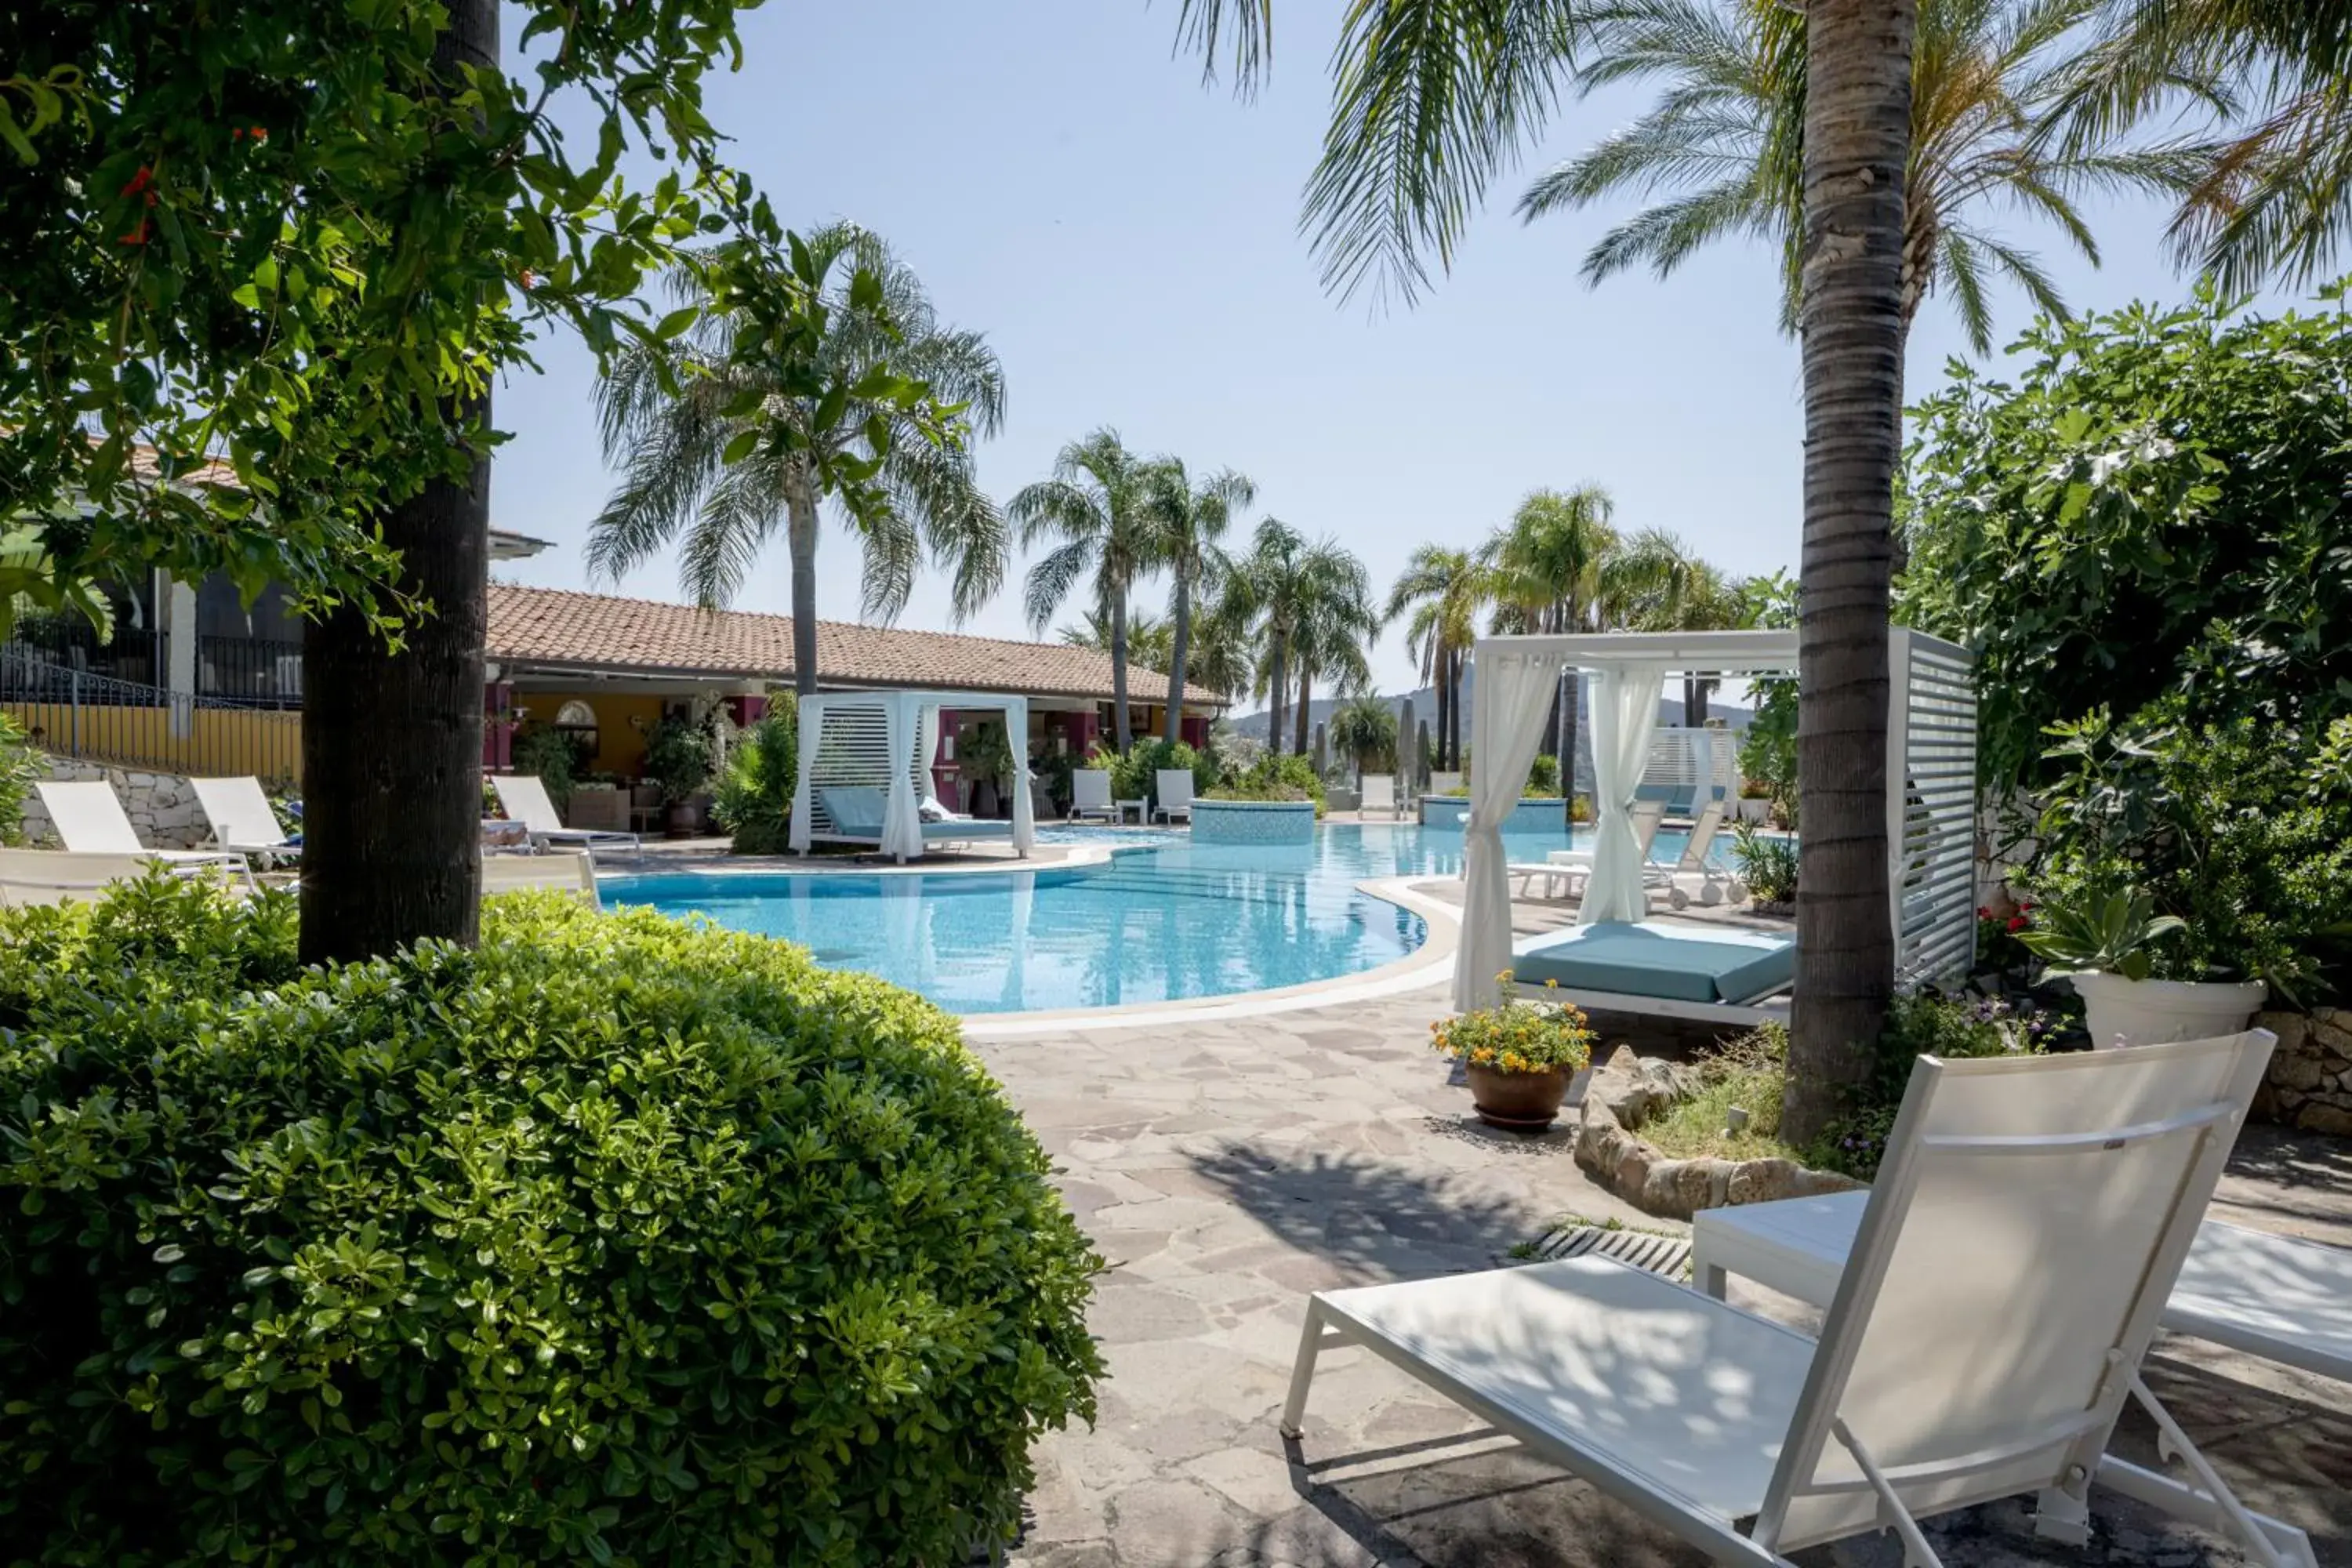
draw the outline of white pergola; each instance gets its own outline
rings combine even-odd
[[[1592,872],[1579,912],[1580,924],[1641,921],[1648,912],[1641,845],[1631,813],[1651,752],[1664,681],[1675,673],[1730,678],[1794,675],[1798,667],[1798,632],[1782,630],[1488,637],[1475,643],[1475,766],[1465,830],[1465,910],[1454,982],[1455,1006],[1465,1011],[1486,1004],[1513,959],[1507,856],[1500,837],[1539,744],[1550,705],[1565,670],[1590,670],[1596,676],[1591,710],[1597,836]],[[1908,985],[1964,973],[1973,955],[1976,707],[1968,650],[1908,628],[1890,628],[1887,825],[1899,977]]]
[[[931,768],[939,748],[941,710],[1002,712],[1014,764],[1010,842],[1024,858],[1034,846],[1034,828],[1027,755],[1028,704],[1025,697],[1001,693],[885,689],[821,692],[798,699],[799,772],[788,842],[794,852],[805,854],[814,841],[872,843],[900,862],[922,856],[928,839],[921,805],[935,801]],[[820,792],[846,785],[882,789],[887,802],[879,833],[850,832],[833,821]],[[929,837],[944,837],[936,823]]]

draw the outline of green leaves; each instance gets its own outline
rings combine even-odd
[[[2078,902],[2047,901],[2037,907],[2035,926],[2017,934],[2019,942],[2048,963],[2063,968],[2116,973],[2137,981],[2148,978],[2152,963],[2151,942],[2185,927],[2186,922],[2177,916],[2157,914],[2149,894],[2134,889],[2089,895]]]
[[[331,972],[296,968],[290,899],[240,904],[159,875],[92,907],[0,912],[0,1534],[29,1557],[149,1568],[289,1554],[309,1562],[949,1562],[1013,1525],[1035,1435],[1092,1409],[1101,1363],[1083,1322],[1094,1258],[1045,1178],[1047,1160],[940,1012],[874,980],[821,973],[799,949],[633,913],[602,917],[556,900],[495,900],[478,952],[441,945]]]

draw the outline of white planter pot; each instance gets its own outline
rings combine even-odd
[[[1763,823],[1768,819],[1770,805],[1769,798],[1750,797],[1741,797],[1737,802],[1738,818],[1743,821]]]
[[[2234,983],[2139,981],[2101,972],[2078,972],[2067,977],[2086,1004],[2086,1023],[2095,1048],[2168,1043],[2231,1035],[2243,1030],[2266,1000],[2268,988],[2263,981]]]

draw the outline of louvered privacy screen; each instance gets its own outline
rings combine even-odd
[[[1889,778],[1889,840],[1896,848],[1895,888],[1898,982],[1903,989],[1966,976],[1973,965],[1975,935],[1976,707],[1969,654],[1959,647],[1916,631],[1895,629],[1890,646]]]

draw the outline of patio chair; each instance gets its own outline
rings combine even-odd
[[[1156,771],[1156,792],[1159,804],[1153,815],[1172,824],[1179,816],[1189,823],[1192,816],[1194,780],[1191,769],[1160,769]]]
[[[1110,773],[1103,769],[1077,769],[1072,773],[1072,802],[1067,819],[1074,822],[1093,819],[1115,821],[1118,814],[1112,801]]]
[[[483,855],[481,889],[484,898],[502,893],[535,890],[551,890],[577,896],[592,909],[603,910],[591,851],[578,850],[529,855]]]
[[[493,774],[489,780],[501,807],[509,818],[524,823],[534,846],[543,849],[555,845],[579,846],[593,857],[599,847],[625,848],[642,858],[642,840],[638,833],[569,828],[563,826],[541,780],[536,774]]]
[[[248,777],[192,778],[188,781],[208,822],[215,843],[223,848],[261,859],[266,866],[276,860],[299,858],[302,848],[288,839],[257,779]]]
[[[37,781],[34,788],[47,813],[58,839],[66,850],[78,853],[136,857],[170,865],[221,865],[234,871],[248,890],[257,888],[247,856],[231,850],[163,849],[143,846],[110,784],[102,781],[77,782]]]
[[[1719,1563],[1786,1567],[1796,1550],[1891,1527],[1911,1568],[1944,1568],[1916,1521],[1954,1509],[2037,1491],[2042,1533],[2085,1540],[2092,1479],[2222,1531],[2264,1568],[2315,1562],[2302,1531],[2245,1511],[2147,1389],[2138,1368],[2268,1059],[2273,1038],[2259,1032],[2113,1053],[1918,1062],[1819,1341],[1635,1268],[1590,1256],[1527,1267],[1312,1296],[1282,1430],[1297,1440],[1318,1351],[1329,1343],[1360,1343]],[[2190,1485],[2118,1463],[2105,1451],[2126,1401],[2137,1400],[2197,1478]]]
[[[1744,888],[1709,858],[1712,847],[1725,823],[1729,806],[1726,798],[1708,799],[1698,807],[1679,860],[1671,867],[1647,868],[1644,878],[1654,885],[1664,885],[1672,909],[1682,910],[1691,903],[1691,894],[1681,886],[1679,879],[1685,874],[1702,878],[1699,902],[1710,906],[1721,900],[1727,891],[1735,903],[1744,897]],[[1648,846],[1644,843],[1645,865]]]
[[[1368,817],[1376,811],[1384,811],[1393,818],[1402,816],[1402,805],[1397,794],[1395,777],[1391,774],[1365,773],[1360,778],[1361,793],[1360,816]]]
[[[14,908],[53,905],[100,896],[112,884],[139,879],[158,863],[147,851],[138,855],[13,848],[0,848],[0,907]],[[238,868],[225,860],[216,858],[174,866],[173,874],[185,877],[217,876],[235,879]]]

